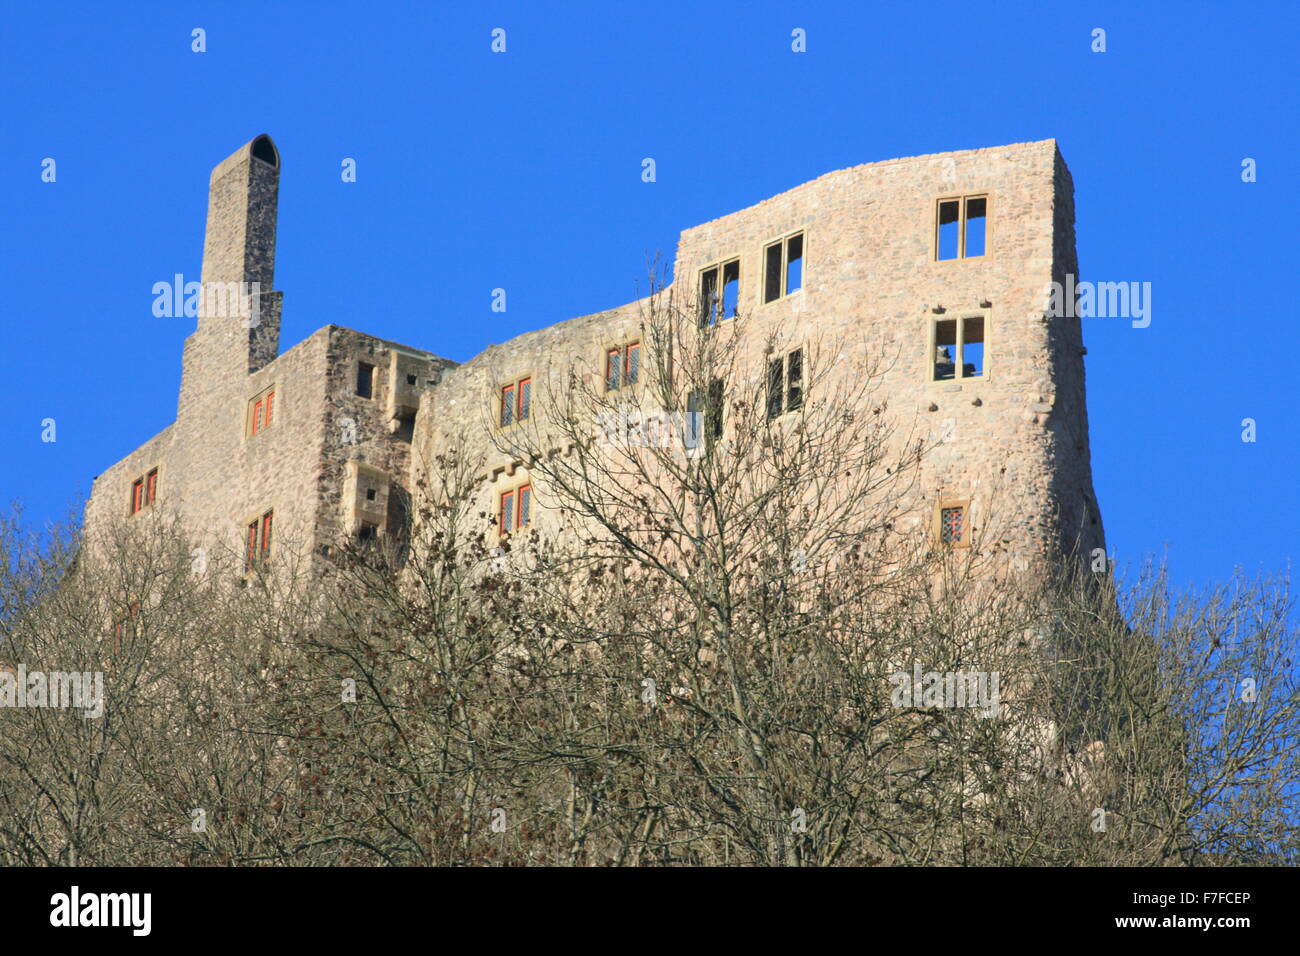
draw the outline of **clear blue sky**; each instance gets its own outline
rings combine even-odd
[[[1177,580],[1211,581],[1239,566],[1280,571],[1297,556],[1300,522],[1300,356],[1297,333],[1300,5],[1294,3],[781,3],[493,4],[274,2],[170,2],[6,4],[0,35],[3,359],[10,400],[0,404],[4,448],[0,493],[42,523],[80,506],[94,476],[174,420],[182,344],[194,321],[152,316],[152,283],[199,272],[208,174],[213,165],[256,134],[270,132],[283,154],[276,288],[284,291],[283,347],[333,322],[463,359],[519,333],[635,299],[647,254],[673,251],[678,232],[844,166],[903,156],[1056,137],[1076,179],[1081,277],[1152,282],[1153,321],[1145,330],[1113,318],[1085,321],[1093,463],[1110,545],[1122,564],[1167,551]],[[508,313],[489,311],[494,287],[508,289]],[[490,31],[507,30],[507,54],[490,53]],[[358,182],[340,182],[342,158],[357,159]],[[57,160],[57,183],[40,182],[43,158]],[[1244,417],[1257,419],[1258,442],[1240,441]],[[641,182],[642,158],[656,159],[658,182]],[[192,28],[206,29],[207,53],[191,52]],[[1241,182],[1244,157],[1258,161],[1258,182]],[[41,442],[42,419],[56,419],[57,443]],[[791,52],[792,29],[806,30],[807,53]],[[1106,53],[1091,52],[1096,27],[1106,30]]]

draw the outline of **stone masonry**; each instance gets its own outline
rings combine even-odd
[[[960,503],[967,534],[991,519],[1010,557],[1024,566],[1105,547],[1091,476],[1081,331],[1078,319],[1048,316],[1049,283],[1077,273],[1072,180],[1054,140],[871,163],[833,172],[750,207],[682,232],[674,260],[674,285],[687,300],[697,296],[705,269],[736,261],[739,277],[730,294],[756,348],[776,329],[791,348],[817,341],[839,349],[869,349],[895,356],[879,381],[900,434],[944,435],[924,460],[911,519],[917,534],[930,534],[942,506]],[[496,513],[503,493],[530,481],[526,466],[493,448],[503,386],[529,379],[534,417],[546,416],[545,399],[575,367],[601,377],[609,350],[642,340],[641,302],[569,320],[491,347],[463,365],[331,324],[278,356],[281,297],[273,284],[279,155],[269,137],[260,136],[218,165],[212,174],[203,268],[203,283],[258,283],[248,298],[257,322],[202,310],[187,347],[176,422],[98,477],[85,515],[88,532],[118,516],[135,520],[157,509],[175,510],[211,546],[246,552],[250,522],[274,512],[274,544],[320,554],[349,535],[394,534],[402,522],[402,504],[439,448],[469,432],[485,458],[484,512]],[[800,286],[767,302],[770,247],[795,236]],[[983,221],[982,253],[941,259],[948,209],[971,213],[969,247],[978,248],[977,218]],[[133,516],[133,483],[157,468],[157,498]],[[273,422],[253,435],[249,417],[256,399],[275,392]],[[965,330],[968,363],[959,367],[945,337],[953,327]],[[544,534],[549,525],[542,493],[530,517]]]

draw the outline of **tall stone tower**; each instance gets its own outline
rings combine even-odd
[[[420,391],[436,383],[449,362],[431,354],[330,324],[280,355],[281,293],[274,291],[280,152],[264,134],[241,146],[211,171],[197,323],[185,344],[177,420],[99,476],[86,511],[86,531],[113,530],[118,522],[148,523],[152,514],[173,513],[182,517],[195,545],[227,556],[249,573],[271,562],[289,564],[290,552],[313,554],[358,529],[384,532],[400,524],[400,500],[405,486],[411,429]]]
[[[262,135],[241,147],[214,168],[211,174],[201,279],[203,296],[197,328],[186,349],[186,372],[195,371],[247,375],[263,367],[278,354],[282,293],[273,292],[280,162],[278,151],[269,136]]]

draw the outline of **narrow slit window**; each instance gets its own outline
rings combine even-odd
[[[791,236],[787,241],[785,294],[788,295],[799,290],[802,286],[803,235]]]
[[[708,405],[706,421],[709,436],[714,439],[720,438],[723,430],[723,385],[721,381],[716,379],[710,382],[708,393]]]
[[[694,449],[699,446],[703,433],[702,421],[703,415],[703,404],[699,391],[693,391],[687,397],[687,414],[683,429],[683,444],[688,449]]]
[[[938,260],[956,259],[959,255],[959,218],[960,202],[956,200],[941,201],[938,206],[937,243],[936,247]]]
[[[938,382],[954,379],[957,357],[956,320],[949,320],[940,320],[935,323],[935,353],[933,357],[933,379]]]
[[[157,469],[153,469],[146,475],[145,494],[145,506],[152,506],[156,498],[158,473]]]
[[[503,535],[508,533],[513,529],[514,515],[514,491],[502,493],[501,497],[500,516],[500,533]]]
[[[256,519],[247,526],[246,570],[250,570],[255,566],[257,557],[257,548],[259,523]]]
[[[701,327],[716,324],[718,294],[718,281],[719,271],[717,267],[705,270],[701,275],[700,308],[700,323]]]
[[[515,387],[513,384],[503,388],[502,391],[500,415],[500,424],[503,428],[512,424],[514,420],[515,400]]]
[[[143,506],[143,479],[138,479],[133,482],[131,500],[131,514],[139,513]]]
[[[373,378],[374,366],[368,363],[360,362],[357,368],[357,377],[355,393],[357,396],[368,399],[372,397],[373,391]]]
[[[637,384],[639,377],[640,351],[640,343],[632,343],[625,348],[625,367],[624,380],[629,385]]]
[[[260,554],[261,560],[265,561],[269,559],[271,549],[273,516],[273,512],[267,512],[262,519],[262,536]]]
[[[966,317],[961,321],[961,344],[962,378],[978,378],[984,375],[984,317]]]
[[[803,390],[802,375],[802,349],[796,349],[789,354],[786,361],[787,379],[787,410],[798,410],[802,405]]]
[[[532,491],[530,485],[524,485],[519,489],[518,494],[517,527],[521,529],[529,526],[531,514],[531,499]]]
[[[979,257],[985,254],[987,198],[983,197],[974,197],[965,199],[965,223],[964,256],[968,258],[973,257]]]
[[[526,420],[530,417],[531,405],[531,379],[524,379],[520,381],[518,388],[518,404],[516,417],[517,421],[522,421]]]
[[[722,268],[722,278],[721,311],[719,319],[728,319],[733,318],[738,314],[740,274],[740,264],[738,259],[725,264]]]
[[[621,355],[619,349],[612,349],[607,353],[606,370],[606,388],[611,391],[619,389],[621,384]]]
[[[766,247],[765,256],[765,268],[764,299],[765,303],[774,301],[780,297],[782,285],[782,246],[779,242]]]
[[[774,419],[781,415],[783,408],[784,378],[784,360],[779,358],[769,361],[768,378],[767,413],[768,419]]]

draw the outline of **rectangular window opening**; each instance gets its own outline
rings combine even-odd
[[[269,559],[271,547],[273,512],[267,512],[262,519],[261,559],[265,561]]]
[[[693,391],[688,395],[686,404],[687,412],[683,430],[683,443],[687,449],[694,449],[699,446],[703,433],[702,421],[703,417],[703,404],[699,391]]]
[[[787,410],[798,410],[802,405],[802,349],[796,349],[787,356],[787,400],[786,404]]]
[[[973,257],[979,257],[985,255],[987,198],[983,197],[965,199],[965,223],[964,256],[968,258]]]
[[[500,532],[503,536],[513,530],[514,516],[514,491],[501,494],[500,519]]]
[[[719,319],[728,319],[736,317],[738,313],[740,273],[740,264],[738,259],[725,264],[722,268],[722,277],[721,312]]]
[[[705,391],[698,390],[692,391],[687,398],[687,418],[683,432],[683,439],[686,449],[693,449],[698,447],[702,439],[708,444],[721,437],[723,428],[723,388],[721,380],[713,380]]]
[[[935,245],[935,259],[940,260],[981,257],[986,254],[988,196],[971,196],[958,199],[940,200],[937,205],[937,219]]]
[[[357,396],[368,399],[372,397],[373,391],[373,378],[374,366],[360,361],[357,368],[357,379],[355,393]]]
[[[271,386],[249,400],[247,416],[246,433],[248,437],[253,437],[272,425],[274,402],[276,395],[275,389]]]
[[[409,443],[413,441],[415,432],[416,417],[415,413],[401,415],[397,421],[397,426],[393,434],[396,439],[403,442]]]
[[[957,354],[957,342],[956,338],[957,326],[956,320],[949,319],[936,321],[934,327],[935,353],[933,357],[933,380],[938,381],[952,380],[955,376]]]
[[[248,525],[247,534],[246,565],[246,571],[250,570],[255,566],[257,555],[258,531],[259,524],[256,519]]]
[[[782,243],[778,242],[768,246],[765,251],[764,303],[768,303],[780,298],[782,286],[782,270],[783,248]]]
[[[624,379],[627,384],[632,385],[637,384],[639,377],[640,349],[639,343],[632,343],[625,348],[625,368]]]
[[[718,284],[719,270],[715,267],[704,271],[701,275],[700,306],[700,324],[702,328],[716,323],[718,304]]]
[[[526,420],[530,417],[531,395],[531,379],[522,379],[518,386],[518,404],[516,416],[516,421],[522,421]]]
[[[502,391],[500,417],[500,424],[503,428],[512,424],[514,420],[515,404],[515,385],[503,387]]]
[[[984,377],[984,317],[967,317],[962,320],[962,341],[961,346],[962,378],[973,378]]]
[[[499,423],[501,428],[529,419],[531,415],[531,392],[532,382],[531,378],[524,378],[501,387],[500,400]]]
[[[607,353],[606,370],[606,388],[610,391],[619,389],[621,384],[621,371],[622,361],[619,349],[612,349]]]
[[[518,492],[518,504],[517,527],[521,529],[529,526],[531,513],[531,495],[532,493],[530,485],[523,485]]]
[[[707,433],[713,440],[722,437],[723,425],[723,384],[721,380],[714,380],[709,384],[706,421]]]
[[[254,519],[247,525],[245,570],[250,571],[265,564],[269,561],[271,551],[273,518],[273,509]]]
[[[767,416],[769,420],[779,417],[783,411],[784,399],[784,361],[780,357],[769,361],[767,393]]]
[[[803,234],[790,237],[787,243],[785,293],[787,295],[799,290],[802,284]]]
[[[945,200],[938,204],[936,255],[939,260],[957,259],[959,255],[959,216],[960,204],[958,200]]]
[[[958,544],[963,543],[965,529],[964,525],[965,513],[964,505],[940,508],[940,539],[943,544]]]

